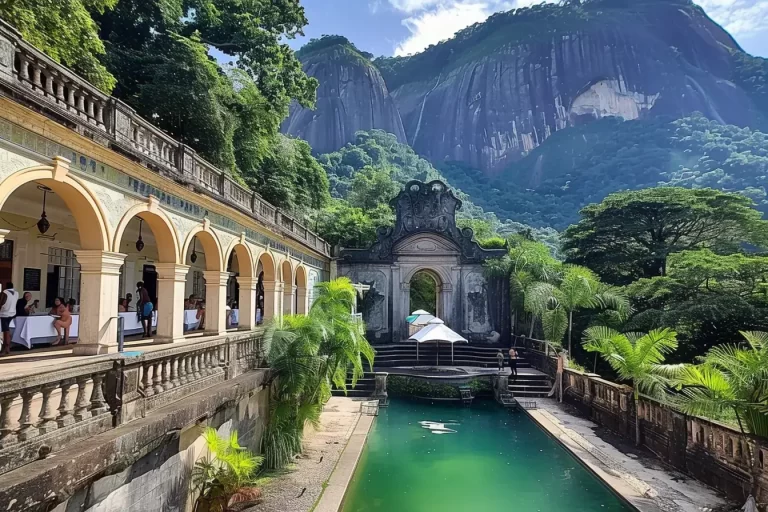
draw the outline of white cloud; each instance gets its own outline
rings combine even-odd
[[[720,24],[735,37],[747,37],[766,30],[766,20],[768,20],[768,0],[699,0],[699,4],[711,18]]]
[[[410,35],[396,46],[394,54],[400,56],[417,53],[434,44],[451,37],[458,31],[472,24],[484,21],[493,13],[518,7],[523,7],[552,0],[389,0],[390,4],[397,9],[411,14],[401,22],[410,31]]]
[[[472,24],[483,21],[494,12],[533,5],[557,0],[388,0],[389,4],[396,9],[409,15],[401,22],[408,28],[410,35],[396,45],[395,55],[401,56],[420,52],[430,45],[452,37],[458,31]],[[708,15],[737,38],[753,36],[763,33],[768,38],[768,30],[766,22],[768,18],[768,0],[697,0]]]
[[[430,45],[451,37],[459,30],[471,24],[484,21],[490,14],[487,3],[479,2],[455,2],[449,5],[433,10],[429,10],[412,17],[407,18],[402,22],[412,34],[399,44],[395,50],[396,57],[420,52]]]

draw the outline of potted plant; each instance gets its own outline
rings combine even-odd
[[[226,438],[220,437],[215,429],[207,427],[202,434],[211,455],[197,461],[192,473],[192,488],[198,497],[195,504],[194,512],[228,512],[241,509],[256,502],[262,493],[252,484],[264,458],[253,454],[238,443],[238,435],[235,430]]]

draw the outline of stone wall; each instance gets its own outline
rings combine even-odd
[[[736,428],[712,420],[685,415],[653,399],[641,396],[639,405],[640,417],[641,444],[665,463],[719,490],[736,502],[743,502],[749,494],[754,477],[759,489],[757,498],[759,503],[768,503],[768,440],[742,435]],[[631,388],[602,379],[599,375],[566,369],[563,376],[563,400],[574,406],[593,421],[625,439],[634,442],[635,434],[636,409]],[[523,339],[525,358],[536,368],[554,376],[557,368],[556,360],[541,350],[541,342]],[[750,465],[750,455],[755,463]]]
[[[201,433],[203,428],[209,426],[216,428],[221,436],[228,436],[232,430],[237,430],[241,444],[258,453],[258,451],[269,408],[269,390],[263,389],[251,393],[236,402],[228,404],[215,412],[213,416],[171,433],[155,448],[122,471],[98,479],[80,489],[71,497],[56,507],[53,512],[151,512],[193,511],[194,502],[190,494],[192,469],[197,460],[208,455]]]

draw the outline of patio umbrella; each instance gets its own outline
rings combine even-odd
[[[409,316],[406,319],[407,322],[412,325],[427,325],[429,321],[437,317],[424,310],[416,310]]]
[[[465,342],[469,341],[445,325],[445,323],[440,318],[434,318],[428,322],[427,326],[422,329],[408,339],[413,340],[417,342],[417,361],[418,359],[418,344],[422,343],[431,342],[437,343],[437,364],[439,367],[439,342],[442,341],[451,343],[452,364],[454,359],[453,352],[453,345],[457,342]]]

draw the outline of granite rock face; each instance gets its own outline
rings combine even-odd
[[[564,5],[547,4],[493,15],[485,22],[460,31],[455,38],[440,43],[412,57],[375,59],[378,70],[350,44],[330,46],[301,58],[306,72],[320,81],[316,111],[295,108],[283,126],[284,132],[306,139],[317,153],[332,152],[352,140],[355,130],[377,128],[389,131],[431,162],[458,161],[493,174],[537,147],[554,132],[602,117],[615,116],[629,120],[651,115],[683,116],[698,111],[715,120],[743,126],[754,124],[757,111],[745,92],[732,82],[732,53],[742,51],[732,37],[689,0],[576,0]]]
[[[399,142],[407,142],[399,113],[380,73],[370,61],[348,45],[338,44],[315,52],[302,59],[304,72],[319,80],[316,106],[313,111],[293,104],[290,114],[281,127],[281,132],[306,140],[317,154],[334,151],[353,141],[355,132],[362,130],[381,129],[396,135]]]
[[[555,131],[604,116],[618,116],[628,120],[647,115],[684,115],[698,110],[710,118],[738,125],[748,125],[753,120],[754,110],[745,93],[726,79],[730,76],[730,51],[741,51],[730,36],[696,8],[689,11],[659,6],[634,25],[608,25],[598,22],[573,32],[555,35],[548,40],[522,44],[502,44],[493,51],[465,61],[461,57],[427,80],[403,83],[392,91],[403,120],[409,142],[416,152],[433,161],[453,160],[492,172],[523,156],[539,145]]]

